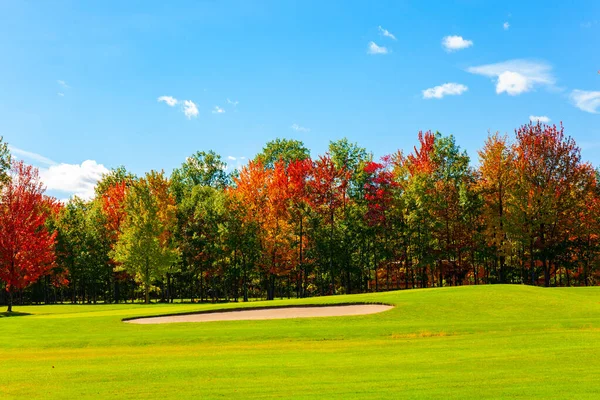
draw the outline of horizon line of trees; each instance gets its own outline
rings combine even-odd
[[[590,163],[584,162],[575,141],[560,126],[530,123],[517,129],[512,141],[505,135],[489,134],[475,168],[466,152],[457,145],[453,136],[419,131],[418,143],[408,155],[398,151],[375,161],[366,149],[345,139],[330,142],[328,153],[313,159],[301,141],[280,139],[268,142],[262,152],[240,169],[228,174],[222,157],[211,151],[195,153],[169,176],[154,170],[138,178],[121,166],[105,175],[96,187],[96,196],[88,201],[75,198],[63,204],[45,195],[36,169],[11,159],[6,143],[0,142],[0,302],[4,304],[42,302],[116,302],[132,300],[243,301],[254,298],[296,297],[468,284],[511,283],[550,286],[597,285],[600,281],[600,199],[599,174]]]

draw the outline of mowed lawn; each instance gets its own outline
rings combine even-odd
[[[515,398],[600,399],[600,288],[545,288],[500,285],[432,289],[253,303],[247,306],[258,306],[364,302],[390,303],[396,306],[392,311],[365,316],[278,320],[138,325],[122,323],[122,318],[245,306],[241,304],[213,305],[72,305],[16,307],[16,311],[32,315],[0,318],[0,399],[79,398],[133,398],[137,399],[286,398],[395,398]]]

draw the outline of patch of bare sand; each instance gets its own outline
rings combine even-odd
[[[137,324],[157,324],[170,323],[193,322],[229,321],[240,320],[259,320],[278,319],[301,318],[345,316],[352,316],[378,313],[392,309],[393,307],[388,305],[372,304],[363,304],[359,305],[320,306],[316,307],[296,307],[274,308],[213,312],[155,317],[138,318],[125,321],[125,322]]]

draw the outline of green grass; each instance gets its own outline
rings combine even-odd
[[[238,308],[243,304],[193,305],[76,305],[16,307],[15,311],[32,315],[0,319],[0,398],[134,398],[138,399],[283,398],[440,398],[447,399],[513,398],[598,399],[600,394],[600,288],[541,288],[503,285],[432,289],[257,303],[247,305],[256,306],[361,302],[382,302],[396,305],[393,310],[367,316],[261,321],[242,321],[153,325],[125,324],[121,319],[136,316],[178,313],[219,308]]]

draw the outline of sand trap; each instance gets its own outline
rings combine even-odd
[[[372,314],[389,310],[393,308],[392,306],[375,304],[357,305],[322,306],[314,307],[296,307],[274,308],[214,312],[154,317],[138,318],[124,321],[136,324],[158,324],[169,323],[192,322],[228,321],[241,320],[259,320],[278,319],[301,318],[342,316],[350,316]]]

